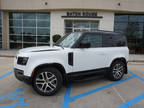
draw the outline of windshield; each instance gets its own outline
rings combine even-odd
[[[68,34],[62,38],[57,42],[56,42],[55,46],[56,45],[64,47],[72,47],[79,38],[81,35],[82,34],[78,32],[76,33],[77,32]]]

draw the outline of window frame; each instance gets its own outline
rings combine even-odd
[[[40,44],[43,45],[41,44],[45,45],[49,45],[51,40],[49,39],[51,38],[50,35],[50,27],[51,13],[49,12],[9,12],[9,20],[8,18],[9,24],[9,48],[12,49],[19,49],[19,47],[14,47],[16,46],[11,47],[11,44],[21,44],[20,48],[21,46],[21,48],[25,48],[24,45],[25,44],[35,44],[35,46],[39,46]],[[22,41],[20,42],[15,41],[11,40],[11,36],[10,38],[11,35],[15,36],[15,37],[19,35],[20,36],[22,37]],[[45,21],[49,23],[49,27],[40,27],[38,26],[38,22],[43,22],[41,21]],[[42,35],[38,34],[38,29],[43,29],[41,30],[45,29],[43,30],[47,29],[49,31],[48,34],[43,34],[45,35],[41,34]],[[27,42],[29,41],[25,42],[24,39],[24,37],[27,37],[28,35],[30,39],[31,36],[33,38],[34,37],[36,41],[32,42]],[[40,36],[47,37],[48,41],[49,42],[40,42],[38,39]],[[16,33],[10,32],[10,29],[14,31],[15,28],[22,29],[22,32],[18,34]],[[12,24],[14,24],[13,21],[20,21],[21,24],[19,25],[21,26],[13,25],[11,27],[10,22],[10,20]],[[33,21],[34,27],[33,25],[32,27],[30,22],[27,26],[24,26],[24,21],[29,22]],[[34,14],[34,15],[33,19],[31,16],[30,19],[28,15],[27,18],[24,18],[25,14],[26,15],[28,14]],[[48,19],[40,18],[41,15],[45,15],[49,18]],[[30,29],[33,31],[27,32],[27,34],[24,33],[24,30],[27,30]],[[28,34],[28,33],[32,33],[33,34]]]

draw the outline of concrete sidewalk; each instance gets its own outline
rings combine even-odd
[[[144,62],[144,53],[143,55],[137,54],[130,54],[129,58],[129,62]]]
[[[16,54],[18,50],[0,50],[0,57],[12,57],[16,56]]]
[[[12,57],[16,56],[16,54],[18,50],[0,50],[0,57]],[[143,55],[135,54],[130,54],[129,58],[129,62],[144,62],[144,53]]]

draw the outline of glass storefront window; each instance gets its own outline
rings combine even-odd
[[[48,45],[50,40],[50,13],[43,13],[29,12],[19,13],[21,12],[13,13],[15,12],[10,12],[9,15],[9,30],[10,48],[12,49],[16,49],[28,47],[35,46],[44,45]]]
[[[0,50],[2,47],[2,12],[0,10]]]
[[[98,23],[99,25],[98,21],[88,21],[74,20],[65,20],[65,33],[69,33],[77,31],[96,31],[98,28]]]
[[[144,54],[144,43],[143,45],[144,41],[144,15],[140,14],[136,15],[138,14],[115,14],[114,29],[117,32],[119,32],[126,35],[127,37],[128,42],[128,46],[130,50],[130,53],[139,54]]]
[[[36,27],[36,20],[23,20],[23,27]]]

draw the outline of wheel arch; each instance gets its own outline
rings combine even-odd
[[[67,75],[64,67],[62,67],[64,66],[58,63],[44,63],[46,64],[41,64],[34,68],[34,69],[31,76],[33,80],[33,78],[34,76],[39,69],[44,68],[53,67],[59,70],[62,76],[63,80],[63,85],[67,86],[68,82]]]
[[[118,57],[120,58],[115,58],[111,63],[110,68],[113,62],[114,63],[116,61],[121,61],[125,64],[126,68],[125,74],[127,74],[128,73],[127,68],[127,62],[125,58],[123,57]]]

